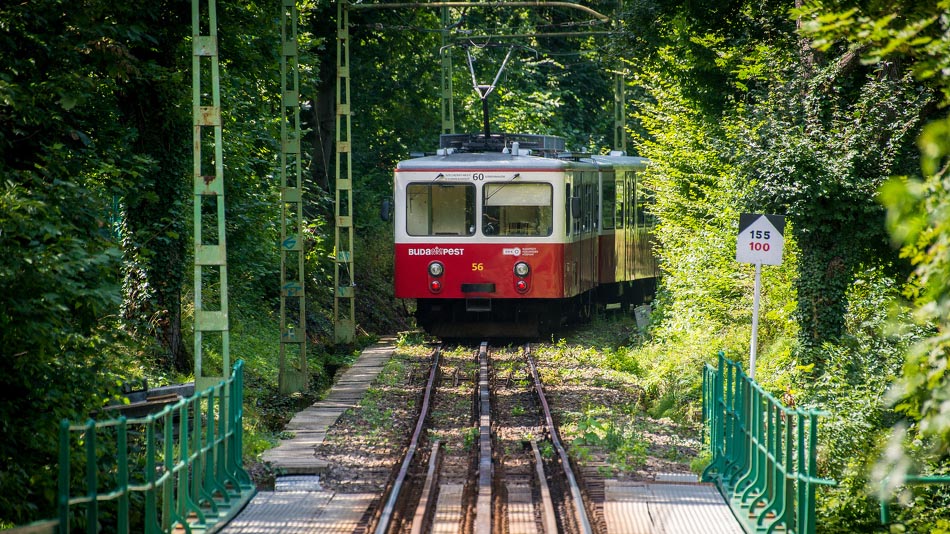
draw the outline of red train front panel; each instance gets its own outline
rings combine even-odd
[[[489,298],[494,299],[558,299],[575,294],[578,285],[574,281],[576,261],[564,208],[574,163],[561,160],[500,153],[462,154],[426,157],[401,162],[395,171],[395,293],[397,298],[442,299]]]
[[[527,244],[505,243],[491,244],[471,242],[462,242],[433,244],[399,243],[395,245],[395,293],[398,298],[437,299],[489,298],[496,299],[561,298],[565,295],[564,274],[564,245],[559,243],[537,243]]]

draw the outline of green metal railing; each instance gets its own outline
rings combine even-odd
[[[702,477],[704,481],[714,481],[746,531],[767,533],[777,531],[804,534],[813,534],[816,528],[815,503],[817,485],[836,485],[834,481],[817,477],[816,457],[819,411],[787,408],[744,373],[740,364],[727,360],[721,352],[718,358],[718,369],[706,364],[703,379],[703,414],[712,458]]]
[[[242,453],[243,385],[243,361],[238,361],[228,379],[143,418],[124,418],[73,425],[64,419],[60,427],[58,509],[60,532],[84,532],[150,533],[178,531],[197,533],[215,532],[243,507],[255,493],[254,485],[243,467]]]

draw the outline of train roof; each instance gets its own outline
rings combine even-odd
[[[440,134],[440,148],[468,152],[501,152],[517,143],[522,149],[529,149],[536,153],[552,156],[565,151],[566,142],[564,138],[551,135],[525,134],[518,133],[496,133],[487,137],[482,134]]]
[[[592,162],[577,161],[570,159],[562,159],[529,155],[518,155],[498,152],[464,153],[440,155],[420,157],[399,162],[396,167],[396,171],[441,171],[455,169],[483,169],[489,167],[499,169],[548,171],[561,171],[580,168],[592,169]]]
[[[636,156],[618,155],[602,155],[592,156],[591,159],[599,166],[630,167],[641,169],[645,168],[649,163],[648,159]]]
[[[427,171],[470,170],[492,168],[500,170],[507,169],[546,171],[561,171],[575,169],[590,169],[594,166],[599,169],[612,168],[644,169],[648,162],[645,158],[629,156],[616,152],[606,155],[593,156],[583,153],[574,153],[566,150],[564,139],[556,136],[500,133],[487,137],[480,134],[444,134],[440,136],[440,149],[436,155],[427,155],[399,162],[395,171]]]

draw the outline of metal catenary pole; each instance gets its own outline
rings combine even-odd
[[[302,180],[300,107],[299,102],[299,66],[297,40],[298,13],[295,0],[282,0],[281,19],[281,143],[280,167],[281,179],[281,232],[280,243],[281,257],[279,389],[282,394],[305,391],[308,387],[309,377],[307,361],[307,346],[304,265],[303,212],[302,208],[304,195]]]
[[[222,130],[215,0],[192,0],[193,46],[193,121],[194,143],[193,201],[194,207],[194,317],[195,388],[200,391],[219,382],[230,374],[228,301],[222,143]],[[204,347],[216,334],[220,334],[221,369],[211,370],[205,368],[203,358]],[[203,71],[210,74],[210,90],[211,102],[208,106],[208,90],[202,77]],[[212,154],[206,155],[202,149],[210,146]]]
[[[336,343],[349,343],[355,341],[355,316],[354,239],[353,214],[351,110],[350,105],[349,17],[348,1],[342,0],[337,3],[337,73],[336,96],[336,149],[335,172],[336,182],[335,211],[334,326]]]
[[[441,7],[441,20],[442,24],[440,53],[441,57],[441,99],[442,129],[441,133],[446,134],[453,134],[455,131],[453,97],[453,75],[451,49],[449,36],[450,22],[450,7]]]
[[[626,125],[625,102],[625,83],[623,66],[618,64],[618,70],[614,77],[614,149],[626,153]],[[623,13],[623,1],[618,1],[618,13]],[[618,20],[613,23],[620,29],[621,24]]]

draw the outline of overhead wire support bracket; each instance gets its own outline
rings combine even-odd
[[[616,35],[618,32],[610,31],[585,31],[581,32],[555,32],[522,34],[502,34],[480,35],[459,35],[454,39],[468,41],[491,40],[521,39],[536,38],[556,38],[571,37],[594,36],[605,36]]]
[[[502,8],[507,7],[529,7],[533,8],[550,7],[559,7],[579,10],[589,14],[602,21],[609,22],[610,18],[586,6],[570,2],[535,2],[521,1],[499,2],[479,2],[447,1],[445,2],[419,2],[397,3],[347,3],[349,7],[355,9],[389,9],[412,8],[430,8],[453,7],[465,8],[476,7]]]

